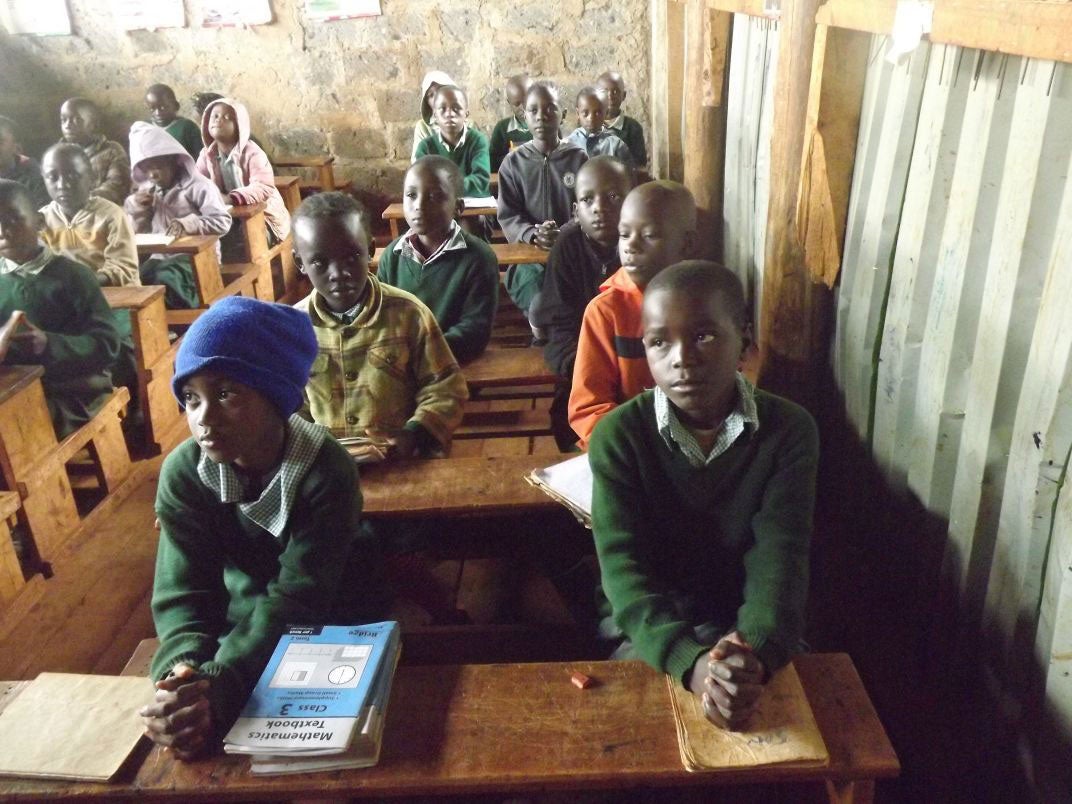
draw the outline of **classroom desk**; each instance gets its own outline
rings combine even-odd
[[[292,239],[289,233],[284,240],[273,245],[269,245],[268,228],[265,212],[266,204],[262,202],[254,204],[230,206],[229,210],[233,218],[239,222],[246,257],[250,263],[259,266],[254,289],[257,298],[266,301],[273,301],[286,295],[298,280],[298,274],[294,260]],[[272,269],[272,260],[278,260],[278,270]]]
[[[378,765],[372,768],[258,778],[248,772],[248,758],[224,755],[193,763],[178,762],[162,750],[151,749],[142,763],[114,784],[97,784],[21,779],[0,779],[0,799],[15,801],[39,801],[55,798],[207,801],[225,799],[260,800],[497,794],[515,796],[550,791],[684,787],[801,782],[825,783],[831,802],[869,801],[876,779],[897,776],[900,765],[848,654],[812,654],[797,657],[794,662],[832,760],[827,767],[771,766],[722,772],[690,773],[681,764],[665,678],[639,662],[577,662],[514,664],[402,666],[397,670],[387,715],[382,753]],[[0,707],[28,682],[0,682]],[[599,683],[580,691],[569,680],[572,671],[584,672]]]
[[[548,259],[549,251],[531,244],[517,243],[491,243],[490,246],[495,255],[500,268],[517,263],[525,263],[546,264]],[[378,265],[382,250],[378,250],[370,260],[370,269],[375,271]]]
[[[392,239],[397,238],[400,233],[399,221],[404,220],[403,206],[401,202],[396,202],[388,205],[381,215],[382,219],[387,220],[389,224]],[[489,206],[487,207],[467,207],[460,213],[460,217],[476,217],[488,215],[493,216],[497,214],[497,206]]]
[[[359,465],[360,484],[363,500],[363,514],[373,518],[491,516],[553,511],[562,507],[524,479],[531,471],[557,462],[557,455],[521,455],[514,456],[403,460]]]
[[[289,213],[293,214],[301,203],[300,184],[300,180],[298,176],[280,175],[274,175],[274,186],[280,194]]]
[[[485,388],[551,384],[555,382],[557,375],[548,368],[544,360],[542,350],[538,347],[497,347],[491,346],[472,361],[462,366],[462,370],[471,391],[477,392]]]
[[[320,155],[316,156],[296,157],[277,157],[271,161],[274,167],[288,167],[307,168],[317,171],[317,180],[310,182],[301,181],[301,188],[313,192],[341,190],[349,189],[349,183],[336,184],[333,171],[334,156],[328,155]]]

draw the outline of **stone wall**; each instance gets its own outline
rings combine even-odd
[[[125,33],[116,31],[107,0],[68,0],[75,35],[67,37],[14,37],[0,32],[0,113],[17,118],[24,147],[35,156],[58,136],[58,107],[64,97],[83,94],[104,106],[108,134],[123,142],[131,120],[144,119],[143,90],[153,82],[172,85],[188,114],[191,93],[207,89],[235,95],[249,106],[256,134],[272,154],[335,154],[337,175],[351,180],[362,195],[380,198],[400,196],[401,176],[410,157],[413,125],[419,112],[419,80],[428,69],[447,71],[469,93],[472,121],[486,133],[506,113],[504,79],[520,70],[556,81],[562,88],[568,129],[575,125],[573,94],[605,69],[620,69],[629,85],[626,109],[649,129],[650,24],[645,0],[538,0],[446,2],[423,0],[382,0],[383,17],[324,23],[306,22],[301,0],[273,0],[274,23],[242,30],[189,28]],[[187,22],[200,18],[197,0],[187,0]]]

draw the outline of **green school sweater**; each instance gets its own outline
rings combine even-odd
[[[492,131],[489,143],[492,172],[498,172],[503,160],[508,153],[519,145],[532,139],[532,134],[525,123],[517,121],[513,115],[498,121]]]
[[[714,645],[697,642],[692,627],[706,622],[741,631],[770,672],[784,665],[798,646],[803,630],[809,566],[809,549],[818,454],[818,434],[809,413],[790,401],[756,390],[759,429],[750,428],[705,468],[693,468],[678,449],[671,450],[656,428],[652,391],[644,392],[603,417],[595,429],[588,449],[594,477],[592,523],[608,612],[648,664],[684,682],[698,657]]]
[[[196,160],[204,146],[200,128],[196,123],[182,116],[176,118],[163,129],[177,140],[190,155]]]
[[[212,682],[210,693],[216,731],[223,735],[248,697],[286,625],[363,623],[382,619],[388,609],[378,549],[360,525],[361,499],[354,462],[334,439],[326,439],[298,488],[286,527],[278,539],[241,513],[237,504],[225,504],[199,477],[197,467],[202,451],[194,439],[187,440],[166,457],[161,469],[155,506],[160,532],[151,606],[160,645],[151,665],[152,679],[163,679],[178,662],[190,663]]]
[[[22,310],[30,322],[48,334],[47,347],[41,355],[36,355],[25,345],[13,342],[4,363],[41,365],[44,369],[42,382],[57,437],[62,438],[90,419],[112,390],[111,370],[119,354],[120,336],[116,328],[116,319],[102,293],[95,275],[88,267],[62,256],[55,256],[37,275],[28,276],[12,273],[0,275],[0,322],[6,322],[14,310]]]
[[[430,263],[423,266],[395,251],[395,247],[406,235],[400,237],[387,246],[381,256],[377,276],[385,283],[412,293],[431,309],[456,360],[461,363],[471,360],[483,352],[489,342],[496,312],[499,293],[499,271],[496,255],[486,243],[463,231],[465,250],[445,250]]]
[[[462,143],[457,148],[449,149],[442,141],[437,133],[424,139],[417,147],[414,160],[426,155],[433,154],[449,158],[458,166],[463,175],[463,197],[485,197],[490,195],[490,161],[488,140],[485,135],[472,126],[468,126]]]
[[[611,127],[612,132],[621,138],[629,148],[633,156],[635,167],[642,169],[647,165],[647,155],[643,127],[637,120],[627,115],[623,115],[621,128]]]

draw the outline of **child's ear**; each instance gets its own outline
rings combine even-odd
[[[368,244],[368,257],[371,261],[376,252],[376,246],[374,241],[370,236]]]
[[[694,257],[698,239],[696,230],[690,230],[685,233],[684,240],[684,251],[683,258],[690,259]]]
[[[742,345],[741,354],[742,358],[746,355],[753,345],[753,332],[751,323],[746,323],[741,333],[742,341]]]
[[[457,197],[455,203],[455,217],[461,217],[461,216],[465,209],[464,198],[462,197]]]
[[[572,218],[577,219],[577,206],[578,206],[576,201],[573,201],[571,207],[571,212]]]
[[[292,253],[295,264],[298,269],[300,273],[305,274],[306,272],[305,267],[303,263],[300,255],[297,249],[293,249]]]

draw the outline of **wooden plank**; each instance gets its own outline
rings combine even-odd
[[[807,265],[813,278],[833,288],[840,266],[858,134],[861,103],[870,47],[869,38],[862,34],[818,25],[813,60],[796,222]]]
[[[364,498],[364,514],[371,517],[492,515],[553,510],[558,504],[523,479],[534,469],[549,465],[544,458],[528,456],[527,451],[519,455],[494,458],[459,458],[398,461],[360,466],[361,487]],[[508,442],[516,439],[493,439],[497,443]]]
[[[16,597],[25,584],[22,569],[15,550],[10,528],[21,505],[19,495],[14,492],[0,492],[0,609]]]
[[[952,579],[965,599],[960,606],[969,623],[979,623],[1000,505],[1013,426],[1033,331],[1048,266],[1047,261],[1025,245],[1047,241],[1053,198],[1042,177],[1060,157],[1054,152],[1042,156],[1051,102],[1049,64],[1031,62],[1019,82],[1008,81],[1003,90],[1016,96],[997,200],[993,237],[985,257],[985,280],[965,405],[965,414],[953,488],[944,577]],[[1020,74],[1019,64],[1009,64],[1014,76]]]
[[[334,156],[329,154],[320,154],[318,155],[296,156],[276,156],[272,161],[274,166],[279,167],[291,167],[318,168],[328,165],[332,165],[334,161]]]
[[[390,221],[403,221],[405,217],[403,211],[402,202],[393,202],[386,207],[381,215],[382,219]],[[460,213],[460,217],[476,217],[488,215],[493,216],[497,214],[497,207],[493,206],[485,207],[467,207]]]
[[[67,783],[37,780],[2,780],[0,795],[13,800],[41,799],[45,796],[171,798],[187,800],[262,799],[452,795],[469,796],[494,791],[511,794],[569,790],[762,783],[829,780],[838,783],[889,777],[899,773],[899,763],[847,655],[799,656],[798,671],[831,754],[830,766],[778,765],[713,773],[688,773],[681,764],[665,677],[639,662],[581,662],[399,667],[395,679],[380,761],[375,767],[334,773],[257,777],[248,772],[248,758],[220,754],[201,762],[181,763],[162,750],[152,750],[128,784]],[[582,672],[599,683],[581,692],[568,682],[572,672]],[[539,706],[517,707],[520,691]]]
[[[774,20],[780,18],[780,10],[770,10],[768,0],[705,0],[707,7],[713,10],[724,12]]]
[[[1000,179],[1000,166],[986,157],[993,137],[999,153],[1003,148],[1002,127],[994,124],[1011,112],[1011,99],[999,97],[1001,57],[975,52],[973,74],[978,76],[969,94],[953,178],[949,206],[942,233],[939,257],[920,359],[920,377],[915,404],[917,424],[912,444],[908,476],[909,486],[928,509],[948,518],[969,373],[978,318],[982,283],[965,282],[971,252],[986,254],[991,245],[994,197],[981,191],[986,186],[994,186]]]
[[[524,347],[520,348],[489,348],[477,358],[461,368],[471,389],[479,389],[500,386],[541,385],[555,382],[557,377],[547,366],[543,358],[542,350],[537,347]]]
[[[1066,187],[1057,220],[1059,224],[1047,259],[1048,269],[1015,418],[986,602],[986,623],[998,653],[1023,662],[1031,657],[1020,657],[1024,626],[1035,620],[1050,539],[1054,503],[1067,467],[1068,451],[1072,438],[1072,318],[1068,314],[1068,301],[1072,293],[1072,205],[1072,183]]]
[[[1065,487],[1058,500],[1053,521],[1052,542],[1047,567],[1047,575],[1034,654],[1042,658],[1045,672],[1044,704],[1057,732],[1064,735],[1072,734],[1072,492]],[[1053,764],[1053,778],[1058,779],[1065,762],[1062,745],[1054,744],[1056,756],[1045,757]]]
[[[872,452],[891,486],[900,490],[906,485],[915,417],[915,401],[919,369],[919,361],[936,267],[941,233],[950,194],[956,152],[970,82],[966,76],[958,82],[958,48],[938,44],[932,49],[924,86],[892,272],[878,367],[872,431]]]
[[[864,3],[859,0],[827,0],[818,10],[816,20],[817,24],[885,35],[890,34],[893,29],[896,10],[896,0],[868,0]]]

